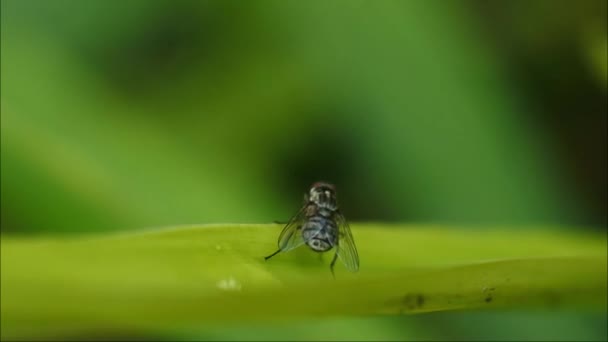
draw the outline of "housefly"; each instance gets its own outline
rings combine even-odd
[[[335,253],[330,265],[330,270],[334,275],[334,265],[339,257],[349,271],[356,272],[359,268],[359,258],[350,228],[338,206],[335,187],[331,183],[317,182],[312,185],[309,191],[305,196],[305,203],[295,215],[291,218],[283,229],[278,239],[278,250],[264,259],[267,260],[280,252],[286,252],[303,245],[307,246],[316,252],[325,252],[335,248]]]

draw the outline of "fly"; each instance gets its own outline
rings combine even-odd
[[[335,247],[335,253],[330,265],[330,270],[334,275],[334,265],[339,257],[349,271],[356,272],[359,268],[359,258],[349,225],[338,207],[335,186],[328,183],[318,182],[313,184],[309,191],[305,196],[305,203],[300,209],[289,221],[283,229],[278,239],[278,250],[264,259],[267,260],[280,252],[286,252],[301,246],[306,245],[316,252],[326,252]]]

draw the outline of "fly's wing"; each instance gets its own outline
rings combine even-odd
[[[283,229],[279,237],[278,242],[278,246],[281,251],[285,252],[291,250],[300,246],[306,243],[302,235],[301,229],[305,221],[306,204],[290,219],[290,220]]]
[[[349,271],[354,272],[358,271],[359,267],[359,259],[358,254],[352,234],[348,223],[344,217],[341,212],[336,212],[336,222],[338,226],[338,234],[339,238],[337,246],[337,252],[338,256],[343,263]]]

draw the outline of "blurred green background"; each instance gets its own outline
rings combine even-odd
[[[607,1],[383,1],[149,1],[2,0],[1,15],[1,234],[50,234],[137,229],[154,226],[224,222],[248,223],[287,220],[300,204],[303,192],[318,179],[336,183],[343,210],[351,221],[443,223],[450,225],[507,226],[520,229],[537,224],[605,231],[607,226],[607,28]],[[199,339],[294,339],[370,338],[383,339],[425,338],[430,339],[606,339],[605,313],[489,313],[433,314],[412,317],[344,319],[327,322],[303,322],[292,329],[271,326],[203,327],[197,332],[176,332],[176,336]]]

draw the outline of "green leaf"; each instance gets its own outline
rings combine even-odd
[[[361,271],[352,275],[341,265],[336,266],[336,279],[332,279],[328,265],[333,253],[317,254],[304,247],[287,253],[281,253],[267,261],[262,257],[275,251],[280,225],[234,225],[227,224],[168,228],[143,232],[71,237],[2,237],[1,321],[3,339],[77,336],[92,331],[164,331],[192,328],[203,323],[307,317],[410,313],[481,308],[561,308],[570,307],[606,310],[606,234],[574,234],[559,230],[530,229],[516,233],[505,230],[456,229],[437,226],[415,226],[367,224],[354,224],[353,231],[361,259]]]

